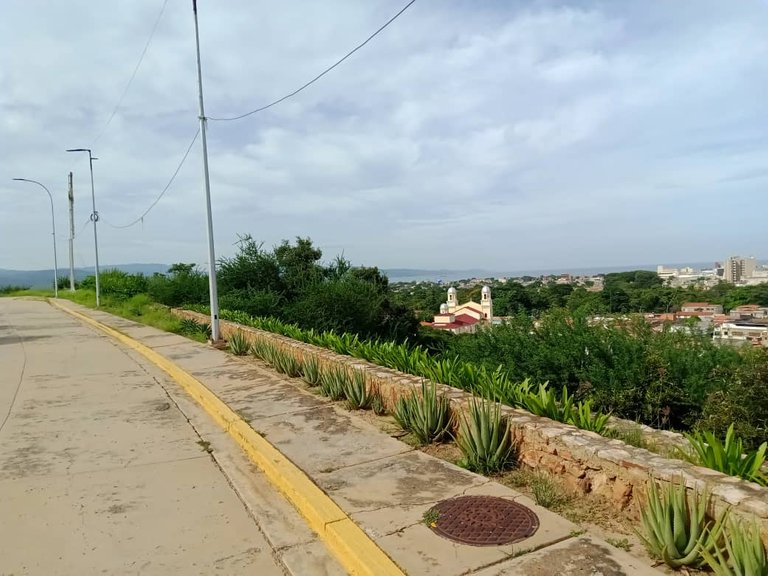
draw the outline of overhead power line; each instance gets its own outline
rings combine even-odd
[[[404,7],[361,43],[332,65],[324,70],[312,79],[300,87],[286,95],[270,103],[240,115],[232,117],[220,118],[208,117],[207,119],[213,121],[232,121],[244,118],[272,107],[296,95],[317,81],[342,63],[367,44],[393,22],[411,6],[417,0],[410,0]]]
[[[164,0],[160,10],[139,58],[127,83],[121,95],[113,109],[107,121],[99,133],[93,141],[91,147],[101,138],[115,116],[121,105],[136,76],[139,69],[148,50],[166,7],[168,0]]]
[[[109,226],[116,229],[124,229],[135,225],[143,221],[144,217],[153,209],[168,190],[174,181],[186,160],[200,132],[199,127],[170,179],[166,185],[160,193],[150,205],[139,217],[127,224],[123,225],[114,225],[105,221],[103,217],[100,219],[103,221]]]

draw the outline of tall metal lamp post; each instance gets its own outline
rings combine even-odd
[[[100,218],[96,209],[94,184],[93,171],[93,161],[99,158],[93,157],[91,149],[85,148],[77,148],[75,149],[68,149],[67,152],[87,152],[89,156],[90,175],[92,194],[92,212],[90,218],[93,223],[94,242],[95,252],[95,276],[96,298],[96,306],[99,307],[100,303],[99,259],[97,229],[97,223]]]
[[[197,63],[198,89],[199,116],[203,162],[203,174],[206,205],[208,250],[210,307],[211,319],[211,339],[215,344],[220,338],[215,253],[210,192],[210,185],[206,133],[206,119],[204,109],[202,77],[201,66],[199,34],[197,8],[197,0],[192,0],[195,26],[196,51]]]
[[[54,262],[54,294],[57,299],[58,296],[58,277],[57,254],[56,240],[55,215],[53,201],[50,191],[41,183],[34,180],[23,178],[13,178],[14,181],[19,181],[33,183],[43,188],[48,195],[50,200],[51,207],[52,227]]]

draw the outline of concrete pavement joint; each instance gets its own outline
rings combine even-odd
[[[300,469],[261,436],[219,398],[204,385],[173,362],[127,335],[88,316],[53,301],[48,301],[52,305],[109,335],[145,357],[167,373],[193,397],[220,426],[226,430],[270,480],[298,510],[350,573],[374,576],[404,576],[403,572],[369,536],[347,516],[335,502],[329,497]]]

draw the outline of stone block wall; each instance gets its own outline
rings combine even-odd
[[[763,540],[768,544],[768,489],[761,486],[677,459],[667,457],[611,439],[517,409],[502,405],[501,409],[512,428],[518,444],[520,462],[523,466],[558,477],[575,494],[596,494],[606,499],[625,514],[636,517],[648,483],[653,477],[659,484],[684,481],[688,489],[711,493],[712,512],[717,513],[729,507],[732,514],[746,518],[756,517],[761,526]],[[321,365],[343,365],[351,369],[365,371],[370,383],[378,389],[390,412],[400,396],[421,387],[422,378],[406,374],[275,334],[221,320],[221,333],[225,339],[235,331],[242,331],[251,341],[265,340],[293,351],[299,357],[315,356]],[[450,399],[456,423],[474,396],[462,390],[439,384],[438,389]],[[644,435],[668,445],[684,445],[685,439],[681,435],[666,431],[658,431],[648,428]],[[210,321],[205,315],[185,310],[172,310],[175,314],[202,322]]]

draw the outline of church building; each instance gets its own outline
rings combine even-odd
[[[493,308],[490,288],[484,285],[481,291],[481,303],[472,301],[459,305],[457,299],[457,290],[453,286],[448,289],[446,303],[441,304],[439,314],[435,315],[433,322],[422,322],[422,325],[430,326],[436,329],[447,330],[456,333],[474,333],[479,325],[491,325],[493,318]]]

